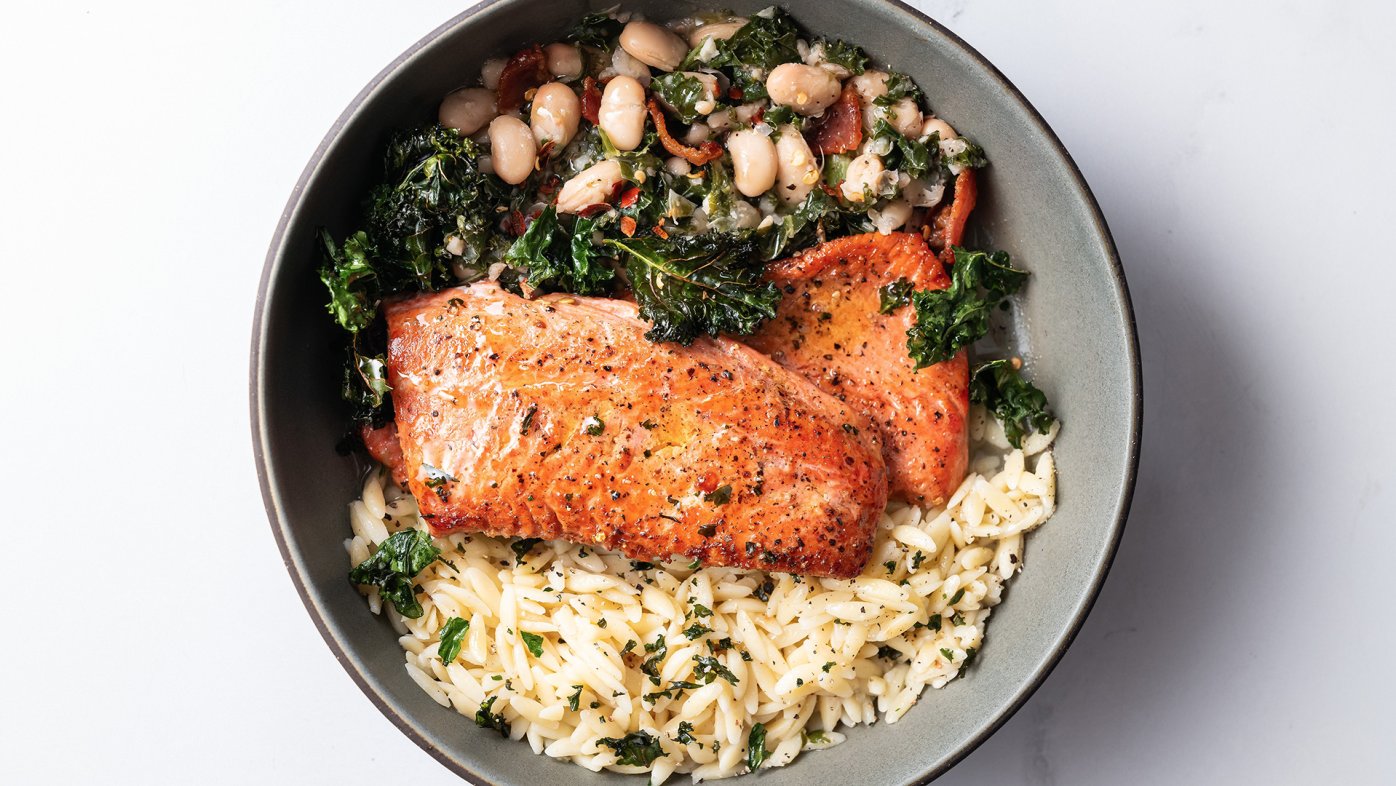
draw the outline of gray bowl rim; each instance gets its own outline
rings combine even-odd
[[[1096,602],[1114,560],[1132,504],[1137,477],[1142,435],[1142,370],[1135,314],[1118,250],[1101,209],[1074,159],[1042,116],[1020,90],[982,54],[949,29],[916,8],[898,0],[871,0],[894,8],[958,47],[991,77],[1012,101],[1018,102],[1068,167],[1074,188],[1086,200],[1095,230],[1108,254],[1116,295],[1124,320],[1130,377],[1129,406],[1131,420],[1125,481],[1121,489],[1109,541],[1087,591],[1070,622],[1015,697],[950,756],[925,771],[913,784],[926,785],[958,764],[1004,725],[1034,694],[1058,664],[1079,633]],[[338,661],[361,691],[403,734],[452,772],[472,783],[487,783],[486,779],[461,760],[433,744],[410,719],[365,679],[360,664],[319,612],[313,590],[295,565],[287,524],[277,509],[264,456],[264,425],[261,408],[262,374],[262,350],[268,339],[263,318],[268,286],[281,265],[281,253],[289,220],[308,183],[328,149],[364,101],[393,71],[434,40],[483,10],[512,0],[481,0],[428,33],[387,65],[356,95],[331,126],[303,170],[282,213],[268,249],[256,297],[251,340],[249,396],[254,457],[264,505],[285,567],[318,631]]]

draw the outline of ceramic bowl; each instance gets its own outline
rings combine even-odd
[[[918,80],[935,111],[982,145],[990,158],[967,245],[1005,249],[1033,275],[1015,327],[1020,351],[1065,424],[1056,447],[1060,492],[1057,515],[1028,539],[1024,572],[1013,581],[988,625],[986,646],[966,678],[927,693],[899,723],[853,727],[846,743],[758,775],[761,786],[818,783],[900,784],[925,782],[943,772],[994,732],[1031,694],[1061,657],[1095,600],[1119,540],[1129,505],[1139,450],[1141,402],[1137,343],[1124,276],[1101,212],[1065,149],[1032,106],[991,64],[947,29],[906,6],[886,0],[790,0],[782,4],[812,32],[844,38]],[[251,402],[256,458],[268,514],[285,562],[316,626],[362,690],[403,732],[446,766],[475,783],[641,784],[640,777],[590,773],[570,763],[531,754],[524,744],[503,740],[434,702],[409,679],[393,632],[346,580],[347,503],[356,497],[361,467],[334,449],[346,426],[337,394],[341,339],[325,312],[314,234],[323,225],[340,237],[356,220],[361,196],[378,172],[379,150],[392,128],[432,120],[441,96],[476,77],[481,61],[530,43],[554,41],[582,15],[610,4],[548,0],[498,0],[477,5],[433,31],[378,74],[336,121],[299,179],[271,243],[260,287],[252,344]],[[634,0],[625,7],[662,20],[721,5],[749,14],[765,4],[728,0],[716,3]]]

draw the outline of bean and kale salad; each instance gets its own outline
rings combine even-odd
[[[951,247],[944,233],[962,173],[987,165],[983,150],[931,112],[919,86],[906,74],[874,67],[865,51],[845,41],[809,34],[784,10],[772,7],[746,18],[719,13],[658,25],[618,11],[585,16],[560,42],[532,46],[482,65],[480,82],[445,96],[436,123],[398,131],[382,152],[382,180],[366,195],[360,228],[337,239],[323,229],[320,277],[330,293],[329,312],[348,337],[342,390],[357,422],[380,423],[392,416],[380,305],[384,298],[491,279],[522,297],[549,292],[634,298],[652,341],[689,344],[700,336],[747,336],[774,315],[782,292],[762,275],[767,263],[832,238],[866,232],[922,232],[949,265],[951,287],[917,292],[892,286],[882,293],[883,310],[914,307],[917,321],[908,334],[908,352],[919,368],[948,359],[988,334],[991,315],[1021,288],[1028,274],[1012,268],[1007,255]],[[1017,359],[993,359],[972,366],[971,397],[999,417],[1012,444],[1052,423],[1044,394],[1021,376]]]

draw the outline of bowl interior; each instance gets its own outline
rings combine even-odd
[[[904,6],[884,0],[782,3],[813,32],[849,39],[918,81],[936,112],[982,145],[991,160],[971,227],[971,244],[1004,249],[1033,274],[1015,329],[1036,384],[1045,390],[1065,424],[1055,450],[1061,487],[1058,513],[1027,542],[1025,571],[1014,580],[988,626],[986,647],[966,678],[924,695],[918,705],[897,724],[854,728],[843,746],[801,757],[790,767],[761,773],[763,785],[827,782],[903,783],[927,780],[947,768],[1001,724],[1051,669],[1089,609],[1115,548],[1131,492],[1138,445],[1139,383],[1132,313],[1108,231],[1080,175],[1040,117],[997,72],[957,38]],[[504,0],[473,8],[423,40],[369,86],[337,122],[293,194],[269,255],[253,340],[252,397],[254,435],[267,507],[289,568],[317,625],[362,689],[410,736],[444,763],[478,782],[539,783],[556,780],[635,784],[638,779],[585,771],[502,740],[428,698],[407,676],[395,635],[346,581],[347,503],[357,495],[360,466],[333,450],[345,426],[336,386],[341,340],[324,309],[313,233],[323,225],[339,236],[357,220],[360,197],[377,174],[379,148],[392,129],[432,119],[441,95],[476,78],[480,61],[527,43],[555,41],[578,17],[607,3]],[[634,1],[625,6],[660,20],[719,5],[750,13],[765,4]]]

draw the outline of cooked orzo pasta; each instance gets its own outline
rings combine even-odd
[[[649,773],[654,784],[682,772],[697,781],[739,775],[753,766],[784,766],[802,753],[842,743],[841,726],[897,721],[914,706],[926,685],[939,689],[962,672],[983,645],[986,621],[1009,579],[1021,568],[1025,534],[1051,517],[1055,504],[1054,462],[1049,447],[1057,428],[1026,438],[1021,449],[1011,449],[997,421],[975,407],[969,427],[975,442],[971,471],[945,507],[924,509],[893,502],[880,520],[873,557],[860,578],[839,580],[674,563],[647,564],[570,542],[519,541],[461,533],[433,539],[442,556],[416,575],[423,613],[414,620],[384,606],[376,590],[363,587],[371,611],[385,615],[400,635],[408,674],[433,700],[540,752],[596,770]],[[412,497],[374,470],[349,512],[354,536],[345,542],[352,564],[361,564],[395,532],[426,529]]]

